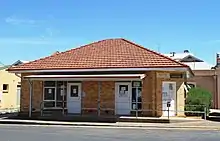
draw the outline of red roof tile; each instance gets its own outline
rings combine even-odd
[[[84,69],[119,68],[147,68],[170,67],[188,67],[188,66],[173,60],[165,56],[148,49],[129,41],[125,39],[117,38],[119,39],[108,39],[96,42],[86,45],[64,52],[59,53],[37,60],[14,67],[9,68],[9,71],[30,70],[38,70],[59,69]]]

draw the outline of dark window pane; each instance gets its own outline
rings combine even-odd
[[[142,100],[142,95],[141,97],[142,88],[132,88],[132,108],[133,110],[140,109],[141,109],[142,105],[142,102],[141,104]],[[136,100],[137,98],[137,102]]]
[[[7,91],[9,89],[9,85],[7,84],[3,84],[3,91]]]
[[[56,85],[55,81],[45,81],[44,83],[44,87],[55,87],[56,86],[55,83]]]
[[[119,91],[128,91],[128,85],[119,85]]]
[[[62,101],[62,96],[64,92],[63,93],[63,89],[59,88],[57,88],[57,92],[56,99],[58,101]]]
[[[128,85],[119,85],[119,97],[127,97],[128,95]]]
[[[55,102],[53,101],[44,101],[44,107],[46,108],[55,107]]]
[[[142,109],[142,103],[138,103],[137,106],[138,104],[138,110]]]
[[[142,88],[138,88],[137,91],[138,92],[137,96],[138,102],[141,102],[142,100]]]
[[[55,88],[45,88],[44,91],[44,100],[55,100]]]
[[[71,91],[70,96],[73,97],[78,97],[80,95],[78,94],[79,92],[78,86],[74,85],[72,85],[71,88],[70,93]]]
[[[56,103],[56,107],[58,107],[62,108],[63,106],[63,102],[61,101],[57,101]]]
[[[136,88],[132,88],[132,102],[136,102]]]
[[[58,101],[62,101],[63,100],[63,96],[67,95],[66,94],[66,87],[65,89],[61,88],[57,88],[57,93],[56,98]]]

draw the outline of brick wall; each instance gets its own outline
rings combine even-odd
[[[89,109],[92,108],[96,109],[97,108],[98,100],[98,82],[94,81],[85,81],[83,82],[82,83],[82,89],[85,95],[84,96],[83,98],[82,96],[82,108],[83,108],[82,112],[85,114],[97,114],[97,110]]]
[[[29,110],[30,93],[30,88],[29,83],[28,81],[23,79],[24,75],[25,76],[29,74],[22,74],[21,87],[21,97],[20,95],[21,102],[20,100],[21,107],[20,105],[21,109],[21,112],[28,112]],[[43,85],[42,81],[33,81],[33,90],[32,103],[32,107],[34,111],[40,111],[40,102],[42,101],[43,97]]]
[[[151,71],[146,73],[146,76],[143,81],[142,98],[143,103],[142,108],[144,110],[148,109],[149,110],[148,112],[146,111],[142,113],[146,116],[162,116],[162,85],[163,81],[167,81],[176,82],[176,86],[177,94],[176,100],[177,110],[180,111],[184,111],[184,107],[185,103],[184,98],[184,78],[166,78],[168,79],[162,78],[157,78],[157,73],[159,72]],[[184,112],[178,112],[177,115],[178,116],[184,116]],[[170,72],[160,72],[158,73],[162,73],[166,74]]]
[[[156,73],[154,72],[148,72],[147,71],[146,76],[143,80],[142,93],[142,109],[144,110],[148,110],[148,109],[152,111],[145,111],[142,113],[146,116],[155,116],[156,112],[155,110],[156,106],[155,108],[156,96],[156,90],[155,92],[156,84],[155,86],[156,80],[156,75],[155,77]]]
[[[184,110],[184,92],[183,85],[184,79],[165,79],[157,78],[156,76],[156,72],[151,71],[146,73],[146,77],[143,81],[142,96],[143,105],[142,106],[143,109],[149,109],[152,111],[144,112],[144,115],[149,116],[161,116],[162,114],[162,82],[165,81],[173,81],[177,82],[177,109],[180,110]],[[83,107],[82,113],[97,114],[98,100],[98,82],[94,81],[86,81],[82,82],[82,91],[84,94],[82,97],[82,109]],[[114,115],[115,103],[115,82],[113,81],[103,81],[105,82],[100,82],[101,86],[100,91],[100,104],[101,108],[106,110],[102,110],[101,114],[103,114]],[[34,81],[33,84],[33,107],[36,111],[40,109],[40,102],[42,101],[43,97],[43,85],[42,81]],[[23,112],[27,112],[29,111],[28,106],[29,108],[29,85],[27,80],[22,79],[21,98],[21,111]],[[88,108],[94,108],[94,110],[88,110]],[[182,113],[178,113],[179,116]],[[24,74],[21,76],[25,76]]]
[[[101,82],[101,91],[100,100],[101,104],[100,102],[100,106],[102,109],[101,114],[115,115],[114,114],[116,113],[114,112],[115,106],[115,82],[113,81],[110,81],[106,82]]]
[[[29,93],[30,93],[29,89],[29,85],[28,81],[23,79],[24,76],[26,76],[26,74],[22,74],[21,85],[21,89],[20,104],[20,108],[21,112],[25,112],[29,111]]]
[[[157,114],[155,115],[160,116],[162,116],[162,83],[166,81],[172,82],[176,82],[176,92],[177,90],[176,97],[176,109],[177,111],[181,111],[183,112],[177,112],[177,116],[185,116],[184,113],[185,100],[184,95],[185,94],[184,89],[184,81],[186,81],[186,79],[182,78],[156,78],[156,106]],[[165,73],[170,73],[168,72],[164,72]],[[160,73],[164,73],[162,72],[160,72]]]
[[[113,81],[103,81],[105,82],[100,82],[100,100],[101,114],[107,114],[114,115],[115,103],[115,82]],[[90,113],[97,114],[97,110],[90,110],[88,109],[92,108],[96,109],[98,106],[98,82],[94,81],[85,81],[83,82],[82,83],[82,89],[85,94],[85,97],[82,98],[82,108],[88,110],[83,110],[83,113],[86,114]]]

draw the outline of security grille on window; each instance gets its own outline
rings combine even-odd
[[[66,97],[65,98],[66,92],[67,82],[59,81],[45,81],[44,84],[44,107],[62,107],[63,103],[63,102]]]

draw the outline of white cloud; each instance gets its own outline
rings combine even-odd
[[[40,44],[38,45],[43,44],[50,44],[53,42],[49,41],[36,38],[0,38],[0,43],[7,44]]]
[[[48,37],[51,37],[58,34],[60,31],[56,29],[52,28],[46,28],[46,34],[50,36]]]
[[[8,38],[0,37],[0,48],[3,47],[5,46],[3,45],[8,45],[16,47],[18,45],[25,45],[23,46],[30,45],[58,45],[63,46],[75,44],[81,45],[84,41],[85,40],[84,38],[68,37],[51,38],[46,38],[43,36],[42,36],[38,38],[36,37],[16,37]]]
[[[5,18],[5,22],[11,24],[17,25],[22,24],[35,25],[38,21],[30,19],[25,19],[19,18],[15,16],[13,16]]]

